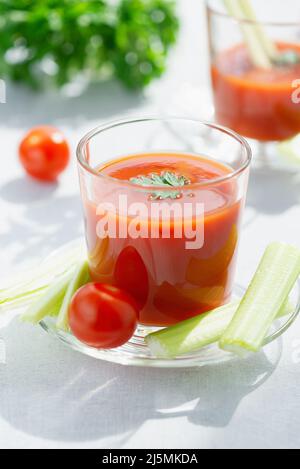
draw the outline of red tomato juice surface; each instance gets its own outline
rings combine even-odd
[[[206,158],[187,154],[167,153],[135,155],[110,162],[98,168],[99,174],[110,178],[95,177],[93,198],[84,196],[84,209],[91,275],[93,280],[114,285],[124,289],[134,297],[140,310],[139,321],[142,325],[155,326],[167,326],[210,310],[229,301],[232,289],[239,234],[239,223],[244,200],[238,200],[237,182],[232,179],[201,186],[196,184],[223,178],[233,172],[229,167]],[[143,201],[149,209],[153,203],[174,203],[174,200],[155,200],[140,188],[132,184],[121,184],[141,175],[159,174],[168,171],[185,176],[192,185],[186,187],[177,201],[181,204],[185,202],[200,202],[204,204],[204,245],[198,249],[187,249],[184,233],[180,239],[173,236],[176,219],[171,220],[170,235],[169,239],[147,237],[135,239],[129,235],[124,240],[114,234],[101,238],[97,234],[97,225],[101,217],[97,213],[97,204],[107,201],[117,205],[119,195],[127,191],[129,202]],[[166,222],[159,220],[161,230]],[[125,215],[117,214],[117,222]],[[144,223],[149,224],[151,219],[145,219]]]
[[[275,66],[270,69],[261,69],[253,66],[249,57],[246,47],[241,44],[218,55],[212,67],[212,78],[217,122],[234,130],[243,136],[261,141],[279,141],[291,138],[300,132],[300,105],[292,101],[292,96],[295,91],[293,84],[300,76],[300,64]],[[300,54],[300,45],[279,43],[277,48],[282,51],[294,51]]]

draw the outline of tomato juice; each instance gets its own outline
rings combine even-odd
[[[139,311],[139,322],[144,325],[153,326],[167,326],[196,315],[203,313],[229,301],[232,290],[238,243],[240,219],[245,197],[239,195],[235,178],[230,179],[233,170],[227,166],[204,157],[181,153],[151,153],[134,155],[114,160],[97,168],[100,178],[95,175],[92,198],[82,189],[87,241],[91,274],[94,281],[115,285],[127,291],[136,301]],[[191,183],[179,192],[175,202],[180,203],[202,203],[204,207],[204,244],[198,249],[187,249],[187,240],[183,232],[182,238],[175,238],[174,232],[177,221],[175,216],[171,219],[170,234],[169,238],[135,238],[129,235],[124,239],[109,231],[107,237],[98,237],[97,226],[102,216],[97,209],[98,204],[107,201],[116,205],[118,196],[128,194],[128,204],[142,200],[149,209],[154,204],[171,204],[175,201],[170,198],[154,200],[150,192],[139,186],[130,183],[131,178],[142,175],[157,174],[168,171],[185,176]],[[116,216],[117,222],[122,218],[131,218],[119,211]],[[164,219],[158,221],[160,229],[164,228]],[[146,217],[143,222],[148,226],[150,219]],[[152,193],[156,193],[158,189],[154,187]]]
[[[300,132],[300,105],[292,101],[292,95],[295,90],[293,86],[294,81],[300,78],[300,63],[289,65],[274,66],[270,69],[261,69],[253,66],[245,45],[239,45],[217,55],[212,66],[212,79],[217,121],[246,137],[262,141],[281,141],[292,137]],[[288,51],[293,51],[300,55],[300,45],[281,43],[277,43],[278,48],[281,52]]]
[[[139,307],[139,323],[150,326],[167,326],[217,307],[229,301],[232,290],[239,234],[239,223],[244,200],[238,197],[235,180],[227,180],[233,170],[229,167],[206,158],[193,155],[172,153],[136,155],[112,161],[98,169],[100,175],[104,176],[103,181],[96,178],[94,182],[94,196],[92,202],[83,194],[87,241],[91,274],[94,281],[115,285],[125,290],[133,296]],[[173,203],[172,199],[155,200],[141,188],[129,183],[131,178],[140,175],[158,174],[163,171],[171,171],[189,178],[190,186],[186,186],[176,201],[179,204],[200,202],[204,204],[204,244],[198,249],[187,249],[184,233],[180,239],[174,237],[175,218],[171,219],[170,237],[154,239],[150,237],[134,239],[129,236],[125,239],[115,236],[97,237],[97,225],[101,217],[97,212],[97,204],[106,201],[117,204],[117,197],[127,191],[129,203],[142,199],[149,208],[152,204]],[[112,189],[111,181],[121,183]],[[118,213],[117,220],[126,215]],[[164,220],[159,220],[160,226],[164,226]],[[211,185],[204,185],[211,181],[216,181]],[[145,223],[150,223],[150,219],[146,219]]]

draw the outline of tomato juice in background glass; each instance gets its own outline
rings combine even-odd
[[[236,134],[224,128],[186,119],[160,119],[150,118],[116,123],[98,128],[87,135],[80,143],[78,149],[79,171],[90,268],[93,280],[118,286],[132,295],[139,307],[139,323],[148,326],[167,326],[207,311],[229,301],[233,286],[241,219],[245,200],[251,152],[246,142]],[[182,237],[175,237],[175,230],[181,220],[177,219],[175,214],[168,220],[170,237],[152,238],[150,224],[156,224],[161,235],[167,221],[163,218],[152,218],[151,211],[152,204],[173,204],[175,202],[181,206],[203,204],[204,212],[203,225],[204,243],[195,249],[186,248],[189,240],[183,231]],[[125,237],[120,237],[118,229],[109,231],[106,236],[99,236],[98,226],[104,216],[97,208],[105,203],[112,204],[116,211],[107,212],[109,219],[115,219],[117,228],[122,223],[129,227],[132,216],[119,204],[120,198],[126,196],[128,205],[141,203],[149,210],[140,223],[148,231],[148,235],[134,238],[130,233]],[[132,183],[132,178],[154,174],[161,174],[166,171],[184,176],[190,183],[179,188],[142,186]],[[191,226],[198,228],[196,215],[191,215]],[[177,196],[170,199],[170,193]]]
[[[216,118],[217,122],[230,128],[244,136],[261,142],[282,141],[293,137],[300,132],[300,104],[292,101],[292,96],[295,91],[294,82],[300,78],[300,63],[285,65],[275,65],[268,69],[263,69],[253,65],[246,45],[243,41],[242,26],[250,27],[253,23],[236,19],[226,14],[221,0],[208,0],[207,5],[211,58],[211,69]],[[273,40],[279,51],[286,51],[300,53],[300,6],[294,0],[265,2],[255,0],[251,0],[264,31]]]

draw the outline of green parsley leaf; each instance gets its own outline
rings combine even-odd
[[[159,174],[153,173],[147,176],[142,175],[134,178],[130,178],[130,182],[137,185],[149,187],[149,186],[166,187],[172,187],[177,188],[185,186],[190,184],[190,180],[182,175],[178,175],[170,171],[166,171]],[[151,196],[152,200],[177,199],[181,197],[182,193],[181,191],[159,191],[159,190],[152,193]]]

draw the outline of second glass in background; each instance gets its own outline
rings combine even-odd
[[[278,49],[280,53],[285,52],[295,56],[300,55],[300,4],[295,0],[264,2],[257,0],[251,0],[251,4],[257,14],[258,22],[240,20],[226,13],[223,0],[207,0],[207,8],[211,61],[211,69],[215,108],[217,122],[230,128],[244,136],[262,142],[282,141],[293,137],[300,132],[300,104],[295,100],[297,93],[295,80],[300,79],[300,61],[286,65],[274,65],[270,68],[253,65],[245,39],[245,34],[251,33],[259,27]]]

